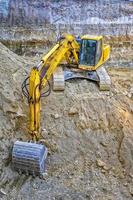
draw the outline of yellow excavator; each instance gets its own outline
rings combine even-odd
[[[22,91],[28,100],[29,106],[29,124],[30,122],[29,132],[31,136],[31,142],[16,141],[13,146],[12,155],[12,164],[15,169],[21,172],[36,175],[42,175],[45,171],[45,163],[47,155],[47,149],[45,145],[39,142],[41,140],[40,121],[40,110],[41,98],[49,95],[51,90],[51,85],[50,80],[53,75],[53,90],[64,90],[64,81],[75,78],[84,78],[89,79],[95,81],[99,84],[101,90],[109,90],[111,82],[108,74],[106,70],[102,66],[109,58],[110,52],[110,48],[108,45],[104,45],[102,36],[95,36],[85,35],[81,37],[76,38],[72,35],[68,34],[64,34],[58,41],[56,45],[45,55],[42,57],[41,61],[37,66],[32,68],[29,76],[24,81],[22,85]],[[62,67],[58,66],[61,65]]]

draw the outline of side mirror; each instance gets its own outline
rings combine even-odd
[[[110,46],[108,45],[104,45],[103,52],[103,63],[107,61],[109,59],[110,55]]]

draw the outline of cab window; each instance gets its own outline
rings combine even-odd
[[[97,41],[93,40],[89,40],[86,39],[82,40],[80,52],[80,64],[86,65],[89,66],[95,66],[95,59],[96,51]]]

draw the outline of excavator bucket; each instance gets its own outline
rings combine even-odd
[[[28,142],[16,141],[14,144],[12,154],[12,164],[14,169],[20,172],[27,173],[25,174],[39,175],[43,175],[43,174],[45,171],[45,163],[47,155],[47,149],[44,145],[35,143]]]

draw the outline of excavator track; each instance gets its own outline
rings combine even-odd
[[[110,77],[107,72],[105,68],[103,67],[98,68],[96,71],[89,71],[77,70],[66,69],[63,71],[64,70],[60,67],[61,68],[57,69],[53,76],[53,90],[55,91],[59,91],[64,90],[65,86],[65,81],[67,81],[73,79],[85,79],[90,80],[96,82],[99,86],[100,91],[109,91],[111,86],[111,81]]]
[[[62,67],[58,67],[57,69],[53,74],[53,90],[56,91],[63,91],[65,89],[65,85],[64,72]]]
[[[97,69],[96,72],[98,76],[99,80],[99,89],[102,91],[109,91],[111,86],[111,80],[109,75],[104,67],[101,67]]]
[[[43,175],[43,174],[45,171],[45,163],[47,155],[47,149],[44,145],[35,143],[28,142],[16,141],[14,144],[12,154],[12,162],[13,168],[19,172],[34,175]]]

